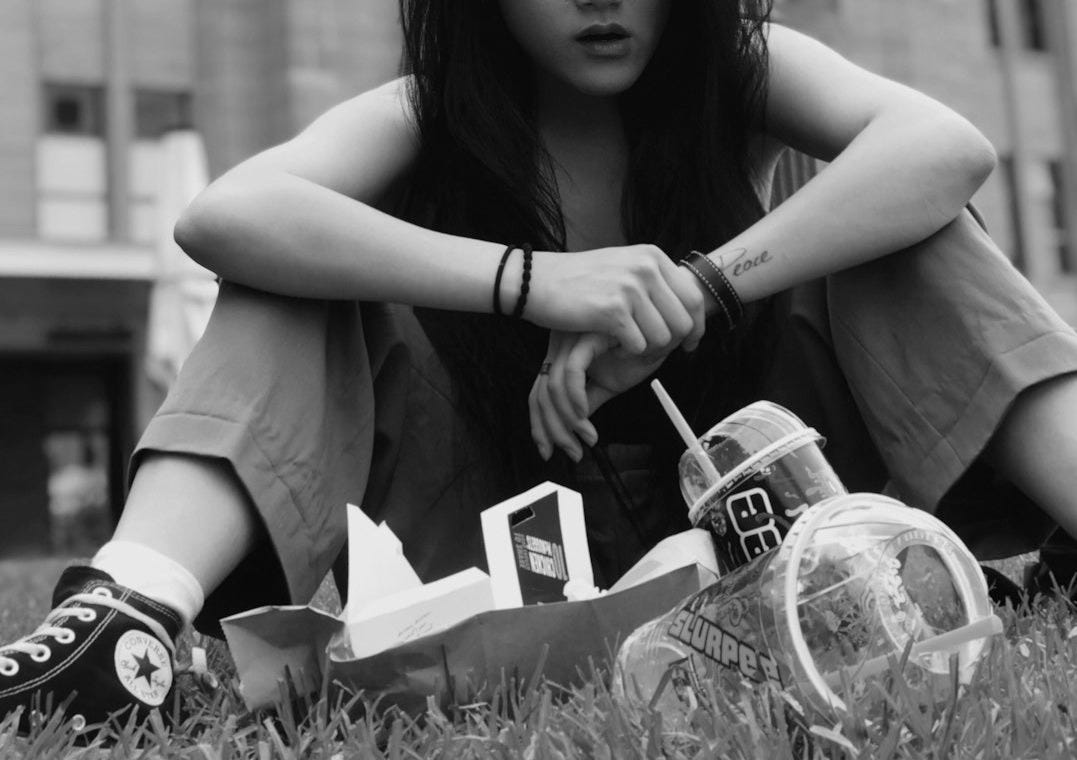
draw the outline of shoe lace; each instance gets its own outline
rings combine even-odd
[[[60,607],[53,609],[33,633],[0,648],[0,675],[13,676],[19,671],[19,662],[4,653],[27,653],[34,662],[46,662],[51,656],[51,648],[42,641],[32,641],[31,639],[53,638],[59,644],[68,644],[74,641],[77,632],[72,628],[57,624],[60,619],[74,617],[83,622],[91,622],[96,619],[98,613],[94,607],[109,607],[137,620],[148,628],[164,645],[169,651],[171,656],[175,658],[175,645],[172,638],[158,621],[134,608],[130,604],[113,598],[110,591],[101,586],[92,591],[73,595]]]

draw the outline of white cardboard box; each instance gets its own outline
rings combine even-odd
[[[579,493],[551,482],[546,482],[485,510],[480,517],[495,606],[504,609],[545,602],[565,601],[564,585],[571,579],[593,587],[594,582],[583,512],[582,498]]]
[[[474,567],[415,588],[383,597],[368,604],[359,615],[351,618],[347,624],[352,651],[356,658],[371,656],[398,645],[447,628],[480,613],[494,608],[490,580],[486,573]]]
[[[356,506],[348,504],[349,558],[349,595],[342,616],[350,645],[356,657],[367,657],[420,637],[446,629],[474,615],[494,608],[489,575],[474,567],[424,585],[403,554],[400,541],[385,523],[377,525]]]

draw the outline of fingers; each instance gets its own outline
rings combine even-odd
[[[689,338],[695,335],[696,329],[696,321],[689,309],[682,301],[682,294],[674,289],[669,281],[666,282],[667,287],[655,293],[654,299],[663,319],[666,332],[665,340],[653,344],[655,350],[648,353],[667,353],[675,347],[687,343]],[[687,344],[686,348],[694,349],[695,344]],[[702,333],[700,329],[699,336],[694,339],[696,344]],[[702,301],[700,300],[700,315],[702,316]],[[702,328],[703,323],[701,319],[698,327]]]
[[[589,387],[587,371],[596,357],[609,349],[600,336],[590,335],[576,342],[567,353],[563,365],[562,375],[564,382],[564,393],[567,400],[567,404],[575,415],[574,427],[584,440],[593,446],[598,440],[598,432],[587,418],[590,412],[606,401],[609,397],[598,399],[594,397],[593,388]]]
[[[669,324],[669,316],[661,311],[653,300],[642,300],[635,305],[634,315],[637,326],[644,338],[646,344],[643,351],[636,353],[651,353],[662,350],[671,344],[673,333]],[[665,288],[660,300],[667,301],[676,301],[675,297]]]
[[[579,337],[565,348],[553,364],[547,388],[552,403],[564,424],[589,446],[593,446],[598,441],[598,432],[588,418],[592,408],[589,404],[587,390],[588,378],[587,371],[595,357],[607,350],[608,345],[603,336],[594,334]]]
[[[705,323],[704,300],[690,274],[675,264],[659,249],[653,246],[643,246],[653,263],[653,268],[639,267],[638,274],[643,287],[633,298],[631,318],[646,344],[641,350],[638,338],[632,344],[621,342],[621,351],[630,354],[652,354],[667,353],[682,343],[687,350],[694,350],[702,336]]]
[[[563,394],[570,412],[577,418],[584,419],[589,415],[590,407],[587,396],[587,368],[596,353],[589,348],[594,344],[586,343],[581,343],[571,351],[562,366]]]
[[[567,415],[563,419],[557,405],[560,400],[563,372],[563,363],[557,359],[564,353],[565,342],[572,339],[565,333],[554,330],[551,334],[546,358],[529,394],[528,403],[532,437],[543,459],[547,460],[551,457],[555,447],[563,449],[574,461],[581,461],[583,450],[579,442],[566,425],[566,420],[571,419],[572,415]],[[559,401],[555,402],[551,396],[550,389],[551,377],[558,388]]]
[[[705,298],[694,276],[683,267],[676,265],[664,269],[664,274],[671,289],[676,295],[678,301],[688,319],[687,323],[682,323],[682,327],[686,328],[683,335],[681,345],[688,351],[694,351],[698,346],[704,334],[706,321]]]
[[[590,446],[598,441],[597,431],[587,417],[586,369],[593,357],[608,349],[608,340],[603,336],[594,334],[583,336],[554,332],[551,336],[550,348],[544,367],[548,364],[549,370],[539,374],[534,383],[528,400],[532,435],[540,454],[547,460],[551,455],[554,447],[561,448],[575,461],[582,459],[583,451],[581,441]],[[566,360],[574,350],[575,358],[571,366]]]
[[[528,320],[554,330],[575,333],[600,332],[614,339],[625,355],[667,353],[679,344],[693,349],[703,332],[703,296],[690,274],[676,264],[658,247],[651,245],[629,245],[561,255],[539,252],[535,255]]]
[[[544,376],[539,375],[534,382],[528,398],[528,405],[531,435],[538,451],[543,460],[548,460],[552,456],[553,448],[550,438],[546,431],[542,415],[539,409],[538,400],[538,385],[544,381]]]
[[[583,450],[579,441],[566,425],[549,394],[547,375],[539,375],[536,379],[529,397],[529,410],[533,437],[543,458],[548,460],[552,453],[553,447],[561,448],[569,457],[578,463],[582,458]]]
[[[529,418],[532,438],[540,455],[544,460],[548,460],[552,456],[554,444],[545,424],[544,415],[540,406],[540,393],[546,381],[548,371],[551,365],[549,359],[545,359],[542,366],[534,382],[528,398]],[[547,357],[555,355],[563,339],[563,334],[558,331],[551,331],[547,353]]]
[[[624,319],[621,323],[615,326],[612,332],[612,336],[622,351],[629,354],[638,355],[648,351],[648,340],[636,320],[634,314],[630,314],[628,318]]]
[[[574,407],[565,389],[565,375],[564,352],[560,352],[557,356],[551,357],[550,370],[546,378],[545,393],[553,409],[569,427],[575,418],[586,415],[586,410],[581,414]]]

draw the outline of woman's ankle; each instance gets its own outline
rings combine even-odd
[[[215,458],[166,453],[155,453],[146,456],[139,466],[113,539],[117,543],[137,545],[180,567],[206,593],[212,592],[250,552],[263,528],[247,492],[229,463]]]
[[[198,580],[180,563],[149,547],[130,541],[112,540],[101,547],[91,562],[91,566],[108,574],[118,584],[129,588],[174,610],[188,626],[203,608],[205,597],[205,592]]]

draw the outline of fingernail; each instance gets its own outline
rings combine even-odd
[[[578,463],[582,460],[583,454],[582,450],[577,448],[573,448],[570,453],[570,455],[574,461],[574,462]]]
[[[538,448],[540,456],[544,461],[548,461],[551,457],[551,453],[549,446],[545,444],[540,444]]]
[[[593,430],[585,428],[581,428],[578,433],[582,439],[586,442],[588,446],[594,446],[597,441],[597,433]]]

